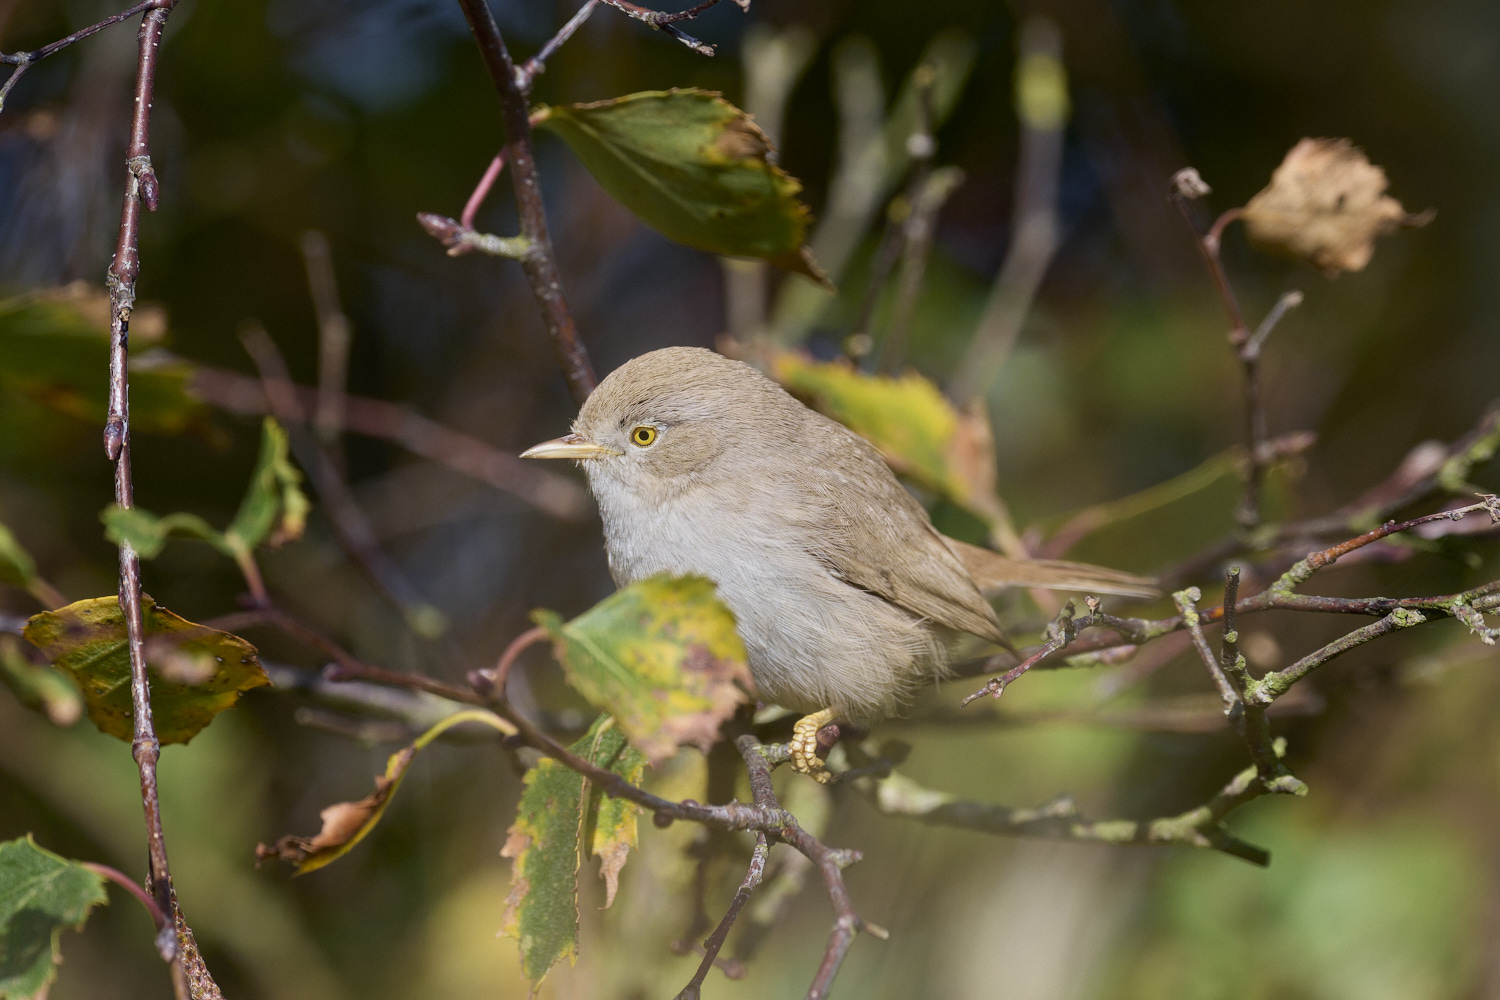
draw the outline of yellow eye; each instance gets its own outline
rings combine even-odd
[[[649,425],[636,426],[631,432],[630,439],[633,444],[642,447],[647,447],[654,443],[658,435],[657,429]]]

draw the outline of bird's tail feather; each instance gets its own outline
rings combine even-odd
[[[1021,587],[1108,594],[1146,599],[1160,596],[1161,592],[1155,581],[1149,578],[1090,564],[1059,560],[1018,560],[984,548],[944,538],[981,591],[987,594],[1006,588]]]

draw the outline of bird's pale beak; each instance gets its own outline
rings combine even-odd
[[[592,442],[578,434],[570,434],[563,437],[543,442],[528,449],[521,454],[521,458],[586,460],[623,454],[616,449]]]

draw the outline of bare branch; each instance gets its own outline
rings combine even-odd
[[[1246,677],[1243,667],[1237,663],[1234,672],[1226,669],[1207,644],[1196,603],[1202,597],[1197,587],[1173,595],[1197,652],[1220,690],[1226,716],[1235,726],[1250,752],[1260,782],[1268,792],[1301,795],[1307,794],[1307,786],[1293,775],[1281,760],[1281,755],[1272,739],[1263,706],[1247,703],[1244,691],[1234,680]],[[1226,592],[1225,614],[1232,616],[1231,596]]]
[[[152,9],[163,9],[170,12],[178,0],[144,0],[139,3],[117,14],[113,15],[35,50],[12,53],[0,53],[0,65],[8,64],[16,67],[0,88],[0,111],[3,111],[5,101],[10,92],[31,65],[91,35]]]
[[[530,138],[529,111],[525,91],[486,0],[459,0],[500,98],[506,138],[504,153],[510,168],[522,236],[530,246],[522,264],[553,344],[559,365],[576,402],[581,405],[598,382],[564,296],[548,229]]]
[[[109,403],[104,435],[105,453],[115,465],[115,501],[123,510],[133,507],[128,396],[128,351],[129,323],[135,300],[135,285],[139,272],[139,227],[142,206],[155,210],[159,189],[151,163],[149,144],[150,117],[160,45],[167,19],[177,0],[158,0],[138,9],[147,11],[141,26],[134,103],[126,160],[127,174],[117,246],[105,280],[110,293],[111,319]],[[153,720],[146,660],[139,556],[127,540],[119,544],[119,600],[126,624],[133,710],[132,753],[138,768],[148,838],[149,886],[161,913],[172,915],[174,925],[182,920],[175,904],[161,818],[156,771],[160,751]],[[173,984],[178,1000],[188,1000],[188,983],[182,950],[176,938],[163,946],[163,956],[171,962]]]
[[[686,987],[677,994],[676,1000],[699,1000],[703,983],[709,971],[714,965],[731,929],[753,890],[758,887],[763,877],[769,850],[767,835],[763,832],[757,832],[756,841],[746,875],[724,917],[709,938],[704,941],[704,958]]]
[[[549,41],[518,70],[518,84],[523,91],[529,92],[535,77],[545,71],[545,63],[578,29],[591,15],[602,0],[588,0]]]

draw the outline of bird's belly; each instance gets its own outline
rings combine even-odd
[[[932,627],[881,598],[838,579],[813,555],[785,540],[785,535],[725,516],[723,511],[696,517],[691,511],[656,511],[649,519],[649,530],[621,532],[605,530],[612,574],[620,586],[661,573],[703,576],[716,584],[720,597],[735,615],[760,698],[805,712],[832,706],[848,716],[867,720],[892,713],[917,682],[941,669],[944,651]]]

